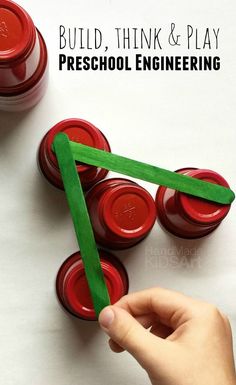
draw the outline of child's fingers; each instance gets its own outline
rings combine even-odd
[[[153,314],[149,314],[151,315],[138,316],[134,318],[146,329],[151,328],[150,331],[153,334],[161,338],[166,338],[172,333],[172,329],[171,329],[165,325],[161,324],[156,318],[157,317]],[[109,341],[109,345],[112,351],[116,353],[120,353],[124,351],[124,349],[114,341],[111,338]]]
[[[99,321],[101,326],[116,344],[111,343],[111,347],[116,351],[122,351],[117,346],[117,345],[131,353],[139,362],[143,366],[147,366],[149,362],[153,359],[153,354],[161,355],[162,353],[163,344],[165,341],[158,337],[155,337],[125,310],[115,306],[109,306],[102,310],[99,316]]]
[[[161,288],[153,288],[142,291],[136,293],[132,293],[121,298],[115,305],[126,310],[134,317],[141,316],[144,314],[155,313],[160,321],[166,325],[174,329],[194,317],[194,316],[198,311],[199,303],[191,298],[179,293],[169,290]]]

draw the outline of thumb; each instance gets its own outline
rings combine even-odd
[[[113,306],[108,306],[101,311],[98,320],[102,328],[110,337],[115,342],[124,349],[131,353],[144,368],[147,370],[154,357],[156,361],[157,354],[162,352],[165,341],[158,337],[153,335],[146,329],[133,317],[125,310],[119,307]]]

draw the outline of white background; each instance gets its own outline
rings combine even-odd
[[[0,253],[1,257],[0,280],[0,383],[6,385],[51,385],[104,384],[121,385],[130,383],[140,385],[149,384],[146,374],[127,353],[116,355],[109,350],[106,337],[96,324],[73,319],[61,310],[57,302],[54,291],[54,282],[57,271],[63,260],[78,249],[64,194],[46,182],[37,169],[36,154],[41,139],[45,132],[62,119],[76,117],[88,120],[104,132],[111,144],[113,152],[134,158],[173,170],[188,166],[213,169],[223,175],[235,191],[235,90],[236,86],[235,67],[235,0],[178,0],[114,1],[79,0],[55,1],[21,0],[20,4],[28,11],[47,42],[50,60],[50,79],[48,91],[41,103],[31,111],[21,114],[0,113],[0,230]],[[115,27],[167,27],[174,21],[183,33],[188,23],[198,27],[202,34],[205,27],[221,27],[219,56],[222,62],[222,69],[218,72],[58,72],[59,40],[58,32],[60,23],[69,26],[100,28],[110,48],[109,54],[115,53],[113,31]],[[212,234],[204,239],[193,241],[182,240],[167,234],[156,224],[150,236],[141,244],[127,251],[115,253],[124,263],[128,271],[131,291],[158,285],[182,291],[187,294],[213,302],[229,316],[234,334],[236,334],[236,317],[235,300],[236,284],[235,205],[222,225]],[[189,54],[186,49],[163,49],[163,54]],[[155,196],[156,186],[141,183]],[[179,255],[177,265],[171,258]],[[192,258],[187,258],[188,253],[192,253]],[[197,53],[204,55],[204,50]]]

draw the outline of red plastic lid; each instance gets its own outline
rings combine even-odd
[[[22,56],[27,55],[29,51],[33,48],[35,42],[36,34],[35,28],[32,20],[28,14],[20,6],[13,2],[8,0],[0,0],[0,58],[1,64],[17,60]]]
[[[154,200],[146,190],[139,186],[126,185],[124,186],[121,185],[107,191],[101,200],[100,205],[101,214],[106,225],[112,232],[119,236],[130,239],[143,236],[150,231],[155,222],[156,216],[156,212]]]
[[[95,126],[88,122],[84,120],[80,119],[67,119],[62,121],[57,124],[48,132],[47,141],[48,155],[50,160],[55,164],[57,164],[57,160],[55,155],[51,149],[54,138],[57,133],[62,132],[66,133],[70,140],[99,149],[104,149],[104,140],[103,136],[100,132]],[[79,164],[79,171],[81,172],[86,171],[91,168],[91,166]]]
[[[178,199],[182,208],[184,215],[194,222],[202,224],[213,224],[221,221],[227,214],[230,208],[230,205],[223,205],[212,202],[182,193],[178,193]],[[186,175],[193,177],[206,181],[224,186],[229,188],[229,186],[225,179],[221,176],[215,172],[210,170],[192,170]]]
[[[19,98],[16,104],[21,105],[25,103],[29,104],[33,106],[33,102],[32,101],[36,94],[36,100],[44,88],[46,90],[47,79],[48,79],[47,75],[47,71],[48,67],[47,64],[48,60],[47,49],[45,42],[42,36],[39,31],[37,31],[40,47],[40,60],[37,69],[33,75],[26,81],[15,86],[11,87],[0,87],[0,97],[6,97],[6,101],[7,105],[9,101],[9,97],[14,97],[18,96]],[[30,92],[30,94],[27,93]]]
[[[77,263],[73,266],[66,276],[64,284],[64,291],[66,298],[67,303],[72,312],[86,319],[96,319],[96,317],[87,281],[84,270],[83,263],[80,258]],[[111,261],[105,259],[101,259],[101,263],[106,282],[112,304],[116,302],[127,292],[127,286],[122,279],[122,275],[117,268]]]
[[[138,186],[136,182],[123,178],[110,178],[108,179],[102,180],[93,185],[91,189],[87,192],[86,196],[86,200],[88,204],[89,205],[93,203],[99,198],[101,197],[101,193],[102,195],[107,189],[117,187],[117,186],[126,184]]]

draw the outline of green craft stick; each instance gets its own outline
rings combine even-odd
[[[95,166],[100,167],[146,181],[171,188],[197,197],[223,204],[231,204],[235,198],[235,194],[231,189],[195,178],[173,172],[144,163],[111,153],[93,148],[82,144],[70,141],[70,146],[73,154],[74,160],[89,164]]]
[[[66,194],[77,238],[80,248],[81,256],[83,261],[85,272],[97,317],[102,309],[106,306],[110,304],[110,300],[101,265],[88,212],[79,176],[78,175],[67,135],[59,132],[55,137],[53,144],[54,150],[56,154]]]

